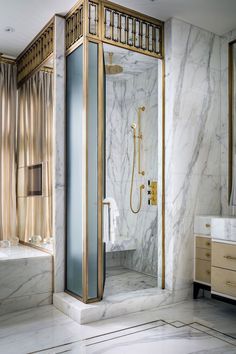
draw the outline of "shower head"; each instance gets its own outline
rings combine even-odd
[[[134,123],[132,123],[131,127],[132,129],[136,129],[136,124]]]
[[[111,51],[109,54],[109,64],[107,65],[105,65],[106,74],[109,75],[114,75],[119,74],[123,72],[123,67],[119,65],[115,64],[112,63],[113,54]]]

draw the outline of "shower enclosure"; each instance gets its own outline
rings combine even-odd
[[[162,22],[105,1],[81,1],[68,15],[66,19],[66,140],[67,168],[66,183],[67,189],[66,212],[66,291],[86,303],[102,300],[105,286],[105,296],[116,292],[141,289],[157,286],[157,239],[159,225],[157,207],[157,184],[161,175],[158,164],[158,146],[159,136],[158,122],[161,118],[158,99],[161,95],[161,67],[163,26]],[[123,274],[131,286],[121,286],[122,280],[114,276]]]
[[[106,244],[106,269],[105,296],[130,291],[140,290],[157,286],[158,236],[158,207],[151,202],[151,183],[157,182],[158,176],[158,71],[159,60],[125,49],[116,47],[108,44],[103,44],[106,77],[105,84],[106,88],[105,103],[106,110],[105,123],[105,154],[104,158],[105,168],[104,182],[105,181],[104,199],[106,203],[103,209],[103,240]],[[109,59],[112,52],[113,63],[111,64]],[[153,193],[156,200],[157,189]],[[115,68],[120,67],[119,71]]]

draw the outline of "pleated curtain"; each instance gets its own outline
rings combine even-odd
[[[22,241],[28,242],[32,236],[40,235],[44,241],[48,241],[52,234],[52,125],[53,103],[53,78],[52,74],[44,71],[39,71],[24,84],[20,88],[18,94],[18,171],[18,196],[17,200],[18,212],[19,236]],[[38,164],[42,164],[42,173],[43,177],[42,196],[28,196],[27,185],[27,172],[29,166],[33,166]]]
[[[0,206],[0,240],[6,240],[17,236],[17,226],[16,203],[16,103],[17,99],[16,76],[16,69],[15,65],[0,63],[0,199],[1,197]]]

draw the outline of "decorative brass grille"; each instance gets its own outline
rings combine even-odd
[[[30,44],[17,59],[17,77],[18,85],[22,84],[22,81],[29,77],[37,69],[44,63],[53,52],[54,25],[54,18],[48,24]]]
[[[97,36],[98,34],[98,4],[94,2],[90,1],[89,0],[88,7],[88,23],[89,29],[88,27],[89,34]]]
[[[103,33],[102,35],[105,41],[115,43],[141,51],[151,55],[161,57],[162,55],[162,24],[158,21],[152,20],[154,21],[144,19],[144,17],[139,17],[136,13],[133,15],[124,11],[118,9],[118,8],[107,5],[104,5],[103,12],[104,20]]]
[[[74,9],[72,13],[70,13],[66,19],[66,49],[68,49],[75,43],[83,36],[83,4]]]

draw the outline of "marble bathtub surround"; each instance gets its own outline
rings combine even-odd
[[[52,256],[46,253],[27,246],[18,245],[8,248],[1,249],[0,256],[0,314],[2,314],[15,311],[52,303]]]
[[[119,243],[113,250],[129,251],[131,243],[133,251],[127,253],[123,265],[134,270],[157,276],[157,244],[158,238],[157,231],[158,216],[157,207],[148,206],[148,197],[147,193],[148,179],[158,180],[158,174],[158,61],[136,53],[121,49],[117,49],[114,53],[113,58],[114,63],[123,66],[123,74],[106,76],[106,193],[106,197],[113,198],[116,202],[119,214],[115,236]],[[130,127],[133,123],[137,124],[138,116],[138,109],[141,105],[146,107],[141,117],[141,129],[143,137],[141,143],[141,167],[145,172],[144,176],[139,175],[137,171],[138,165],[135,165],[135,170],[133,194],[133,205],[135,210],[139,202],[139,191],[140,185],[144,184],[145,188],[142,192],[143,198],[141,210],[138,214],[133,214],[130,209],[130,194],[133,157],[133,133]],[[107,49],[105,45],[105,59]],[[124,241],[122,246],[122,238]]]

